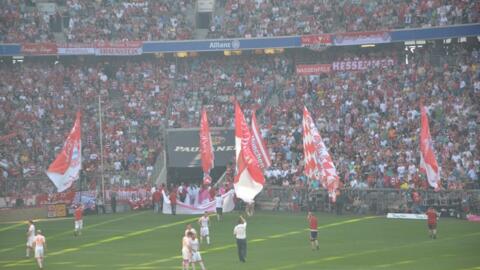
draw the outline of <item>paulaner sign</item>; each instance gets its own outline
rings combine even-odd
[[[168,129],[166,141],[167,147],[167,167],[201,167],[199,140],[199,129]],[[218,128],[211,128],[212,143],[214,151],[215,161],[215,166],[226,166],[229,162],[234,160],[235,152],[235,145],[234,130],[232,129]]]

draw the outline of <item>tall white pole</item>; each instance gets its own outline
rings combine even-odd
[[[104,176],[104,169],[103,140],[103,133],[102,114],[101,100],[101,96],[100,92],[98,97],[99,117],[99,126],[100,148],[101,168],[101,186],[102,198],[104,204],[105,202],[105,195]]]

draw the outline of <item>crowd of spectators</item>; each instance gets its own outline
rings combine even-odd
[[[384,30],[404,28],[416,28],[442,26],[456,24],[477,23],[480,19],[480,5],[478,1],[470,0],[463,1],[425,0],[404,1],[398,0],[376,0],[372,1],[332,0],[319,1],[313,0],[299,0],[293,1],[269,0],[227,0],[224,7],[225,13],[214,16],[208,37],[215,38],[284,36],[291,35],[300,35],[343,32],[366,31]]]
[[[357,1],[347,0],[327,0],[323,1],[307,0],[286,1],[270,0],[228,0],[219,2],[219,11],[213,12],[208,38],[256,37],[331,33],[338,32],[367,31],[406,28],[444,26],[456,24],[477,23],[480,19],[480,4],[473,0],[419,0],[409,1],[393,0]],[[175,40],[192,39],[195,26],[193,19],[195,15],[195,1],[189,0],[178,1],[172,0],[155,1],[151,0],[99,0],[95,1],[77,0],[51,0],[55,8],[40,8],[44,3],[35,3],[31,1],[9,0],[0,0],[0,42],[10,43],[17,42],[35,42],[56,41],[81,42],[137,40]]]
[[[479,49],[467,50],[462,46],[455,45],[447,49],[419,48],[414,53],[408,52],[409,60],[407,64],[403,55],[393,67],[357,72],[353,71],[337,72],[311,78],[298,76],[280,93],[278,103],[266,109],[264,125],[271,127],[267,132],[267,139],[272,150],[273,165],[266,173],[270,182],[286,186],[308,187],[314,189],[320,188],[320,181],[307,179],[302,174],[303,154],[301,120],[304,103],[308,107],[336,165],[342,186],[354,188],[427,188],[425,176],[419,173],[419,163],[418,138],[420,130],[420,104],[424,104],[428,110],[431,132],[441,172],[442,186],[448,189],[479,188],[480,155],[479,151],[480,93]],[[364,57],[376,57],[377,52]]]
[[[2,149],[0,156],[0,190],[23,189],[53,191],[50,181],[10,181],[7,188],[5,179],[28,179],[35,177],[46,179],[44,172],[59,151],[71,127],[77,110],[83,113],[82,129],[83,171],[90,184],[96,183],[100,170],[99,112],[99,94],[102,106],[104,158],[107,181],[113,183],[128,180],[148,180],[152,174],[157,156],[164,148],[162,129],[169,127],[198,127],[201,106],[208,107],[210,127],[233,127],[233,99],[239,100],[248,119],[256,108],[262,134],[266,138],[273,165],[266,172],[268,183],[277,185],[319,187],[319,182],[309,180],[302,176],[303,154],[301,122],[304,103],[308,107],[329,150],[343,184],[351,188],[384,187],[409,188],[425,188],[425,182],[418,169],[419,102],[423,102],[428,108],[431,130],[444,186],[451,189],[474,187],[474,183],[478,184],[480,161],[478,149],[479,141],[480,103],[479,50],[451,44],[447,49],[428,46],[409,52],[399,52],[394,49],[375,50],[371,53],[359,55],[339,54],[346,58],[371,58],[389,56],[398,60],[394,66],[378,69],[337,72],[310,77],[295,75],[294,64],[302,61],[298,54],[237,56],[233,57],[202,56],[181,59],[167,58],[134,58],[128,62],[121,59],[100,60],[77,58],[54,63],[50,60],[36,59],[24,64],[1,64],[0,69],[0,142]],[[227,180],[231,181],[234,169],[230,165]],[[315,57],[308,56],[309,61],[315,61]]]
[[[19,42],[35,42],[58,41],[89,43],[98,41],[175,40],[192,39],[193,23],[187,17],[187,11],[193,10],[193,1],[188,0],[180,1],[171,0],[161,1],[147,0],[143,1],[133,0],[115,1],[105,0],[96,1],[74,0],[62,0],[52,1],[55,5],[54,10],[46,10],[39,8],[40,4],[34,5],[27,5],[29,1],[9,0],[1,0],[0,22],[0,42],[10,43]],[[55,33],[64,37],[59,40],[55,37]]]
[[[200,112],[203,105],[206,109],[210,116],[209,120],[212,126],[221,127],[234,127],[234,120],[232,116],[234,111],[233,100],[238,100],[246,109],[248,115],[252,109],[258,109],[264,107],[265,103],[276,87],[281,87],[281,78],[290,71],[290,65],[287,58],[283,57],[252,56],[227,58],[222,57],[205,60],[195,59],[193,61],[189,60],[179,64],[175,89],[170,101],[171,107],[168,127],[197,127],[200,120]]]
[[[1,66],[0,131],[2,135],[0,160],[3,179],[45,178],[44,172],[61,148],[68,133],[73,125],[76,110],[81,111],[83,115],[82,126],[83,173],[93,184],[98,176],[100,164],[99,118],[99,96],[101,96],[103,123],[104,167],[113,182],[131,178],[132,182],[136,178],[146,180],[151,176],[157,155],[162,149],[162,129],[168,101],[168,95],[171,91],[167,83],[169,70],[165,66],[162,59],[156,61],[122,62],[115,63],[97,62],[90,63],[79,61],[64,63],[43,61]],[[29,190],[53,190],[48,181],[34,181],[26,184]],[[10,181],[8,189],[24,188],[25,183],[21,181]]]

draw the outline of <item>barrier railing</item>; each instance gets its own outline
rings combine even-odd
[[[267,186],[264,190],[256,199],[259,204],[267,205],[273,209],[295,211],[306,210],[316,211],[335,212],[340,214],[345,212],[356,214],[377,214],[382,215],[388,212],[415,213],[420,213],[425,211],[429,207],[433,207],[442,212],[443,214],[453,216],[462,216],[468,213],[480,213],[480,190],[444,190],[436,192],[432,190],[425,190],[377,189],[342,189],[335,203],[332,203],[328,197],[327,191],[322,189],[313,191],[302,188],[274,186]]]

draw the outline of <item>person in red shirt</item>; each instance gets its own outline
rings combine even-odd
[[[155,213],[159,213],[160,211],[160,203],[162,194],[160,190],[156,190],[153,194],[154,211]]]
[[[427,216],[427,223],[429,231],[430,236],[432,239],[436,239],[437,229],[437,223],[438,215],[435,209],[431,207],[427,210],[426,214]]]
[[[77,206],[74,212],[75,226],[74,231],[74,235],[75,237],[81,235],[81,232],[83,228],[83,207],[81,204]]]
[[[177,200],[177,196],[176,192],[177,193],[175,189],[174,189],[170,192],[169,196],[171,207],[171,211],[172,215],[176,215],[176,208]]]
[[[310,238],[312,250],[319,250],[319,245],[317,237],[318,237],[318,221],[316,217],[310,212],[308,212],[307,219],[309,223],[310,234]]]

